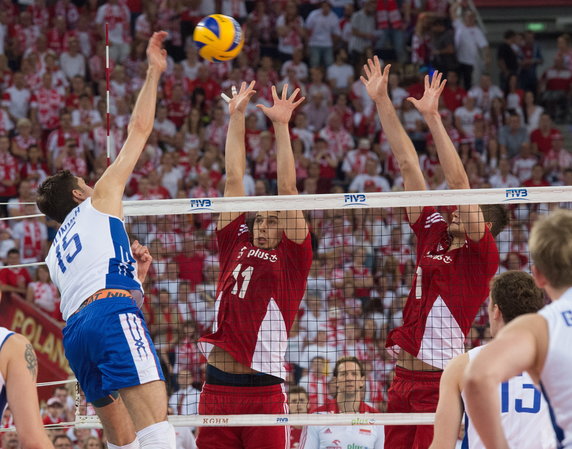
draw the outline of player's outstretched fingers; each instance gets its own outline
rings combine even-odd
[[[286,82],[283,86],[281,99],[284,100],[288,99],[287,98],[288,85]]]
[[[391,67],[391,64],[387,64],[384,68],[383,71],[383,75],[386,79],[389,75]]]

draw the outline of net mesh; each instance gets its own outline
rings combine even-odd
[[[360,397],[379,412],[387,412],[387,391],[394,375],[396,358],[385,348],[389,332],[402,325],[404,308],[416,274],[418,238],[409,225],[405,211],[407,207],[431,206],[448,221],[453,206],[464,204],[504,204],[509,212],[509,223],[496,239],[500,262],[497,273],[509,270],[530,271],[530,257],[527,244],[530,229],[538,217],[558,208],[572,209],[572,187],[548,187],[521,189],[488,189],[465,191],[407,192],[269,197],[192,199],[125,202],[127,228],[131,238],[148,245],[154,260],[144,284],[146,295],[143,310],[167,380],[171,420],[176,426],[317,425],[427,424],[432,422],[433,414],[390,413],[367,419],[358,414],[297,416],[287,415],[282,410],[265,413],[197,416],[200,391],[206,376],[207,359],[198,346],[199,338],[212,333],[217,313],[217,281],[225,268],[215,230],[219,213],[244,212],[246,224],[251,232],[256,212],[278,213],[285,220],[286,211],[302,210],[311,233],[312,260],[304,293],[289,299],[281,314],[271,316],[264,339],[271,343],[254,347],[254,358],[265,360],[285,351],[284,391],[294,393],[290,399],[295,401],[301,386],[308,394],[308,406],[290,403],[290,413],[311,412],[334,401],[336,387],[333,375],[336,360],[345,356],[355,356],[365,368],[365,381]],[[240,307],[251,308],[255,302],[267,297],[277,273],[268,272],[257,283],[244,268],[225,275],[236,283],[236,292],[245,301]],[[469,313],[471,320],[462,350],[485,343],[490,338],[485,300]],[[75,398],[75,425],[81,427],[101,427],[91,404],[87,404],[81,389],[69,388]],[[41,250],[22,231],[21,252],[34,278]],[[43,231],[43,220],[35,216],[14,219],[11,228]],[[292,325],[285,349],[279,345],[283,315],[290,316]],[[228,327],[230,339],[240,342],[250,337],[243,327]],[[444,340],[455,323],[443,321],[434,333]],[[439,359],[428,360],[430,365],[439,366],[448,360],[442,353]],[[253,257],[263,259],[266,251],[254,251]],[[44,311],[57,320],[57,309]],[[218,367],[225,371],[235,370],[219,363]],[[285,290],[287,297],[293,291],[287,286]]]
[[[256,211],[277,211],[284,218],[287,210],[302,210],[310,229],[313,257],[305,291],[298,303],[292,284],[283,291],[290,298],[278,312],[265,314],[266,332],[253,332],[258,344],[245,345],[244,341],[252,338],[252,329],[244,323],[219,322],[217,327],[236,333],[224,336],[239,344],[228,344],[229,348],[251,348],[255,362],[268,362],[285,348],[285,390],[297,392],[302,386],[309,394],[308,413],[332,402],[336,386],[332,376],[336,360],[344,356],[354,356],[363,364],[366,375],[361,397],[379,412],[386,412],[387,392],[393,376],[396,360],[385,347],[389,333],[403,323],[403,310],[414,281],[417,257],[417,237],[408,224],[405,207],[430,206],[448,221],[455,204],[505,204],[510,216],[509,225],[495,238],[501,260],[497,273],[509,270],[531,271],[527,243],[529,230],[537,217],[559,207],[571,208],[572,188],[558,188],[492,189],[475,191],[405,192],[284,197],[229,198],[126,202],[127,227],[131,237],[149,245],[154,261],[145,283],[146,298],[143,310],[163,367],[169,392],[172,421],[178,425],[270,425],[330,422],[334,425],[350,425],[356,414],[333,419],[318,415],[312,420],[287,418],[278,410],[269,415],[197,417],[200,389],[205,379],[206,359],[199,349],[198,339],[213,332],[217,313],[217,281],[220,277],[230,282],[235,294],[243,300],[241,313],[223,316],[229,319],[252,319],[256,301],[269,296],[278,274],[266,271],[261,279],[243,267],[227,273],[229,265],[223,260],[215,231],[218,212],[245,212],[245,223],[251,231]],[[484,343],[489,337],[486,302],[482,302],[474,310],[462,312],[471,317],[467,337],[462,343],[465,349]],[[430,423],[433,416],[390,414],[371,420],[370,424],[407,423]],[[76,420],[82,426],[93,426],[97,420],[83,403]],[[436,339],[447,340],[455,323],[440,320],[442,329],[432,329]],[[280,346],[280,334],[288,320],[290,316],[292,325],[286,347]],[[223,371],[236,372],[234,367],[226,358],[215,365]],[[430,365],[440,367],[447,363],[445,350],[441,360],[429,360]],[[264,259],[267,252],[249,248],[252,257]],[[229,238],[242,239],[238,232]],[[253,326],[261,326],[260,316]],[[305,411],[292,406],[292,412]],[[289,269],[303,262],[299,259]]]

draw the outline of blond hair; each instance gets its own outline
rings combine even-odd
[[[534,264],[540,273],[545,277],[552,287],[557,288],[562,288],[572,286],[572,211],[566,210],[557,210],[549,215],[538,220],[533,227],[530,235],[529,244],[530,253]]]

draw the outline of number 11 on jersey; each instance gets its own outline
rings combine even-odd
[[[235,280],[235,283],[231,292],[231,293],[237,295],[240,299],[244,299],[247,290],[250,282],[254,267],[250,266],[247,267],[242,270],[242,264],[238,264],[236,268],[232,273]],[[242,280],[240,291],[238,291],[238,285],[240,280]]]

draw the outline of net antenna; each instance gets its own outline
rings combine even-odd
[[[105,50],[106,60],[105,70],[106,80],[106,139],[107,161],[107,166],[109,166],[111,162],[111,142],[110,127],[111,123],[110,116],[110,70],[109,47],[109,25],[106,21],[105,26],[105,44],[106,52]]]

